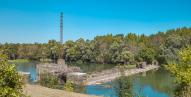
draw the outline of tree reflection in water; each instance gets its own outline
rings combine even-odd
[[[134,78],[134,85],[138,85],[137,84],[141,86],[139,87],[145,88],[143,87],[149,86],[154,90],[159,92],[162,93],[166,93],[169,97],[173,97],[173,93],[174,95],[173,91],[174,91],[173,89],[175,88],[175,84],[173,84],[173,79],[167,71],[166,71],[162,68],[158,69],[160,70],[152,70],[145,73],[147,74],[141,75],[143,74],[139,74],[135,76],[131,76]]]
[[[120,77],[113,82],[113,87],[116,93],[117,97],[132,97],[133,96],[132,89],[132,84],[131,79],[128,79],[130,78],[126,76],[122,76]]]

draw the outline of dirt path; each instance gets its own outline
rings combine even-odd
[[[63,91],[65,90],[52,89],[44,87],[37,85],[31,85],[27,84],[25,85],[23,90],[25,94],[31,97],[98,97],[96,96],[92,96],[78,93]]]

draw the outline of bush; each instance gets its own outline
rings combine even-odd
[[[73,85],[70,81],[67,81],[64,85],[64,90],[72,92],[74,90]]]
[[[23,82],[22,84],[22,79],[19,75],[15,68],[15,66],[8,63],[7,56],[2,54],[0,54],[0,97],[23,97],[24,95],[22,93],[22,88]]]
[[[47,74],[41,74],[39,84],[40,82],[40,85],[50,88],[58,89],[63,90],[64,88],[64,90],[72,92],[74,90],[73,85],[70,81],[65,82],[64,85],[60,83],[60,78],[57,76],[51,74],[45,73]]]
[[[40,84],[43,86],[51,88],[56,88],[59,83],[58,77],[50,74],[41,74],[40,79]]]

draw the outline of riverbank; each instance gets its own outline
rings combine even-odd
[[[110,71],[106,71],[95,74],[90,75],[85,84],[87,85],[91,85],[103,83],[111,81],[121,76],[121,74],[119,70],[108,70]],[[157,65],[147,65],[146,67],[142,68],[127,69],[124,73],[126,77],[127,76],[128,76],[144,72],[155,69],[159,68],[159,66]]]
[[[83,94],[71,92],[68,92],[63,90],[53,89],[45,87],[43,87],[39,85],[32,85],[26,84],[23,89],[24,94],[28,95],[26,96],[35,97],[97,97],[99,96],[94,96]]]
[[[15,63],[22,63],[20,62],[25,63],[30,62],[30,60],[26,59],[17,59],[13,60],[8,60],[8,62]]]

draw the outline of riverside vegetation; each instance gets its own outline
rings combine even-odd
[[[170,63],[167,65],[166,66],[167,70],[169,70],[173,75],[174,77],[175,75],[176,81],[178,84],[177,88],[175,92],[175,96],[178,97],[191,97],[191,48],[190,46],[185,48],[184,48],[178,52],[178,56],[179,60],[178,62],[174,62]]]
[[[187,45],[191,44],[191,28],[185,28],[181,28],[169,30],[165,32],[159,32],[155,34],[149,36],[143,35],[137,35],[133,33],[130,33],[126,35],[120,34],[114,35],[110,34],[103,36],[97,36],[92,40],[85,40],[81,38],[76,41],[70,41],[72,40],[67,41],[63,44],[58,43],[54,40],[50,40],[48,43],[20,44],[5,43],[0,45],[0,49],[3,49],[3,53],[7,55],[10,60],[15,59],[29,59],[33,60],[48,59],[56,60],[60,58],[65,58],[66,62],[97,63],[101,64],[105,63],[112,64],[135,64],[136,62],[145,61],[149,64],[155,59],[161,64],[165,64],[169,61],[178,60],[177,54],[178,50],[186,46]]]
[[[0,49],[2,49],[2,53],[1,56],[7,55],[9,60],[21,59],[38,60],[42,59],[43,60],[50,59],[54,60],[55,63],[57,59],[63,58],[69,63],[75,62],[82,63],[94,63],[105,64],[128,65],[134,65],[138,63],[144,61],[150,64],[156,59],[161,65],[166,67],[173,75],[177,80],[177,86],[176,93],[177,97],[190,97],[190,85],[191,71],[190,73],[191,50],[189,45],[191,45],[191,28],[182,28],[174,29],[164,32],[159,32],[155,34],[149,36],[143,35],[137,35],[133,33],[130,33],[126,35],[120,34],[114,35],[110,34],[103,36],[96,36],[93,40],[89,40],[79,39],[76,41],[70,41],[72,40],[67,41],[63,44],[58,43],[54,40],[51,40],[47,43],[42,44],[38,43],[32,44],[18,44],[6,43],[0,45]],[[0,91],[3,91],[1,95],[7,96],[10,94],[12,95],[9,97],[17,97],[22,94],[21,88],[22,84],[21,85],[20,79],[17,73],[13,67],[9,67],[5,57],[1,57],[1,71],[12,72],[7,74],[13,74],[10,78],[6,76],[2,78],[4,80],[0,80],[1,87]],[[132,97],[131,92],[131,85],[127,84],[126,78],[123,77],[119,79],[118,88],[119,92],[116,91],[119,97],[128,97],[126,96]],[[51,85],[47,87],[51,87],[57,84],[56,79],[47,78],[49,84]],[[73,90],[71,83],[70,82],[62,87],[69,91]],[[13,83],[6,83],[12,78]],[[167,63],[169,65],[163,65]],[[2,67],[7,67],[3,69]],[[7,92],[12,91],[9,93]]]

